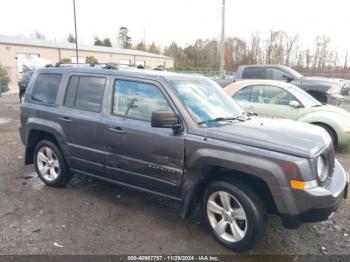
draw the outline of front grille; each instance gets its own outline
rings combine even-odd
[[[335,164],[335,152],[333,144],[331,144],[322,154],[322,156],[324,159],[326,163],[326,166],[329,176],[333,176],[334,172]]]

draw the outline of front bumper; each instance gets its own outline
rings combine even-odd
[[[294,212],[281,214],[282,222],[286,228],[295,228],[304,223],[312,223],[327,220],[337,209],[342,199],[347,197],[349,184],[349,176],[339,162],[336,160],[335,169],[333,176],[329,178],[325,186],[309,189],[304,191],[302,190],[293,190],[291,191],[294,204]]]

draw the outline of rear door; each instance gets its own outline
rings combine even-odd
[[[103,174],[104,155],[99,139],[97,136],[98,131],[101,127],[101,112],[104,93],[107,80],[104,76],[98,75],[71,74],[69,78],[64,98],[63,104],[58,112],[58,120],[62,127],[67,141],[71,158],[71,168],[75,170],[91,174]]]
[[[177,196],[179,193],[183,172],[184,162],[184,132],[176,132],[170,128],[155,128],[151,127],[151,116],[153,111],[175,111],[175,108],[163,88],[158,82],[146,80],[142,80],[130,78],[115,78],[113,83],[110,105],[110,112],[106,115],[104,120],[103,137],[106,153],[106,176],[111,179],[134,186],[168,195]]]

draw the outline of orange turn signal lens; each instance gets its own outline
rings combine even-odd
[[[305,182],[302,181],[292,180],[291,179],[290,184],[293,189],[297,189],[304,190],[305,188]]]
[[[305,181],[290,180],[290,184],[291,188],[300,190],[304,190],[319,186],[316,180],[310,181],[305,182]]]

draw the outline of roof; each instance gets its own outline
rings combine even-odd
[[[235,93],[239,90],[247,86],[254,85],[269,85],[279,87],[284,89],[285,88],[292,85],[290,83],[282,82],[283,81],[269,80],[241,80],[243,81],[238,81],[231,84],[225,87],[224,89],[227,94],[231,95]]]
[[[7,44],[27,46],[32,46],[49,48],[62,49],[75,50],[76,46],[74,43],[56,42],[45,40],[39,39],[35,39],[13,36],[8,36],[0,35],[0,43]],[[82,45],[78,45],[79,50],[83,51],[87,51],[107,53],[117,54],[132,55],[149,57],[167,59],[173,59],[173,58],[165,56],[138,50],[117,48],[113,47],[96,46]]]
[[[248,68],[263,67],[261,68],[270,67],[284,68],[288,68],[288,67],[283,65],[277,64],[249,64],[247,65],[240,65],[240,67],[244,68]]]
[[[178,73],[172,72],[155,70],[141,69],[107,69],[92,67],[44,67],[46,68],[41,68],[36,71],[46,73],[65,73],[70,72],[100,74],[110,75],[114,75],[136,77],[141,77],[139,76],[151,78],[161,77],[165,79],[177,79],[177,78],[181,79],[186,78],[186,79],[201,78],[205,78],[202,76],[197,76]]]

